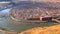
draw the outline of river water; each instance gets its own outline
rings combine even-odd
[[[42,23],[36,23],[32,24],[34,23],[28,24],[18,24],[21,22],[17,23],[18,22],[15,23],[11,21],[9,17],[9,13],[10,9],[5,9],[7,10],[0,11],[0,29],[11,31],[15,31],[18,32],[22,31],[35,27],[47,27],[59,24],[59,23],[50,22]],[[6,15],[8,16],[3,16]]]

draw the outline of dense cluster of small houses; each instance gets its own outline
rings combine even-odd
[[[38,20],[43,21],[52,20],[52,18],[56,18],[60,15],[59,4],[51,3],[53,4],[49,3],[35,3],[30,4],[29,2],[25,2],[27,3],[21,6],[22,7],[18,6],[17,7],[12,9],[11,12],[11,16],[15,17],[14,18],[27,20]],[[44,6],[42,5],[44,4]],[[36,6],[36,4],[37,4],[37,5]]]

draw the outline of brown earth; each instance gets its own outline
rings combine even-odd
[[[18,33],[21,34],[60,34],[60,24],[58,25],[53,26],[49,27],[40,28],[42,27],[36,27],[26,31]]]

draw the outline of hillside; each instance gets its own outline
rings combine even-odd
[[[49,27],[40,28],[42,27],[36,27],[26,31],[19,33],[20,34],[60,34],[60,24],[58,25],[53,26]]]

